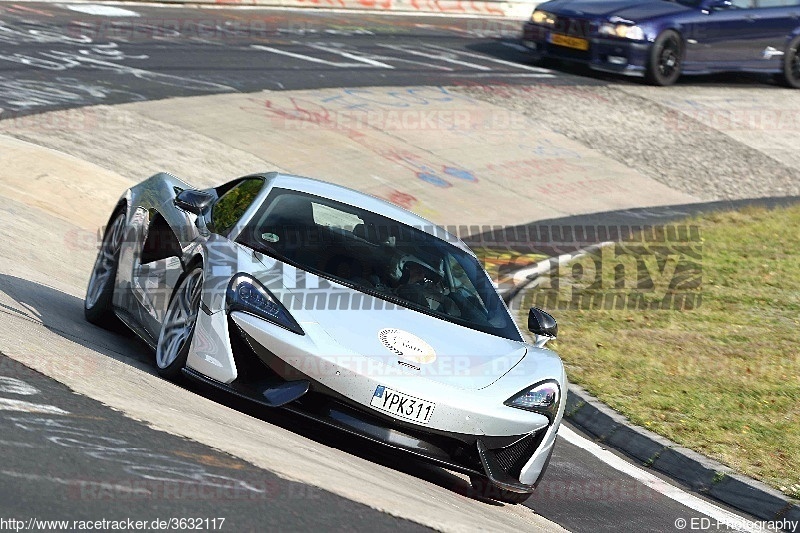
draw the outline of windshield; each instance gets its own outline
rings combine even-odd
[[[472,255],[445,241],[418,229],[362,209],[305,193],[275,188],[236,241],[305,270],[369,294],[436,317],[480,331],[518,341],[522,340],[506,308],[481,265]]]

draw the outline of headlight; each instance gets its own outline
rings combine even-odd
[[[236,274],[228,285],[226,296],[227,312],[241,311],[251,314],[269,321],[297,334],[304,335],[304,331],[277,298],[254,278],[246,274]]]
[[[633,40],[644,40],[644,35],[643,31],[639,26],[624,24],[615,24],[608,22],[606,22],[601,24],[598,30],[600,34]]]
[[[549,380],[538,384],[515,395],[505,402],[505,405],[521,409],[532,411],[543,414],[552,422],[558,411],[560,400],[560,391],[559,386],[556,381]]]
[[[545,11],[538,10],[534,10],[531,17],[531,21],[535,23],[549,26],[553,26],[555,24],[556,16],[552,14]]]

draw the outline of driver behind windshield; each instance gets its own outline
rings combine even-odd
[[[397,295],[406,300],[422,307],[457,316],[461,313],[454,302],[446,296],[442,283],[442,277],[431,267],[415,257],[404,257],[401,261],[400,269],[402,273],[395,291]]]

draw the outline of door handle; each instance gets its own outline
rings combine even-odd
[[[745,17],[748,22],[753,23],[758,19],[758,17],[754,15],[748,15]]]

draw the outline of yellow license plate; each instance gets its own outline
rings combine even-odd
[[[587,39],[580,38],[559,34],[551,34],[550,41],[553,44],[574,49],[585,51],[589,50],[589,43]]]

